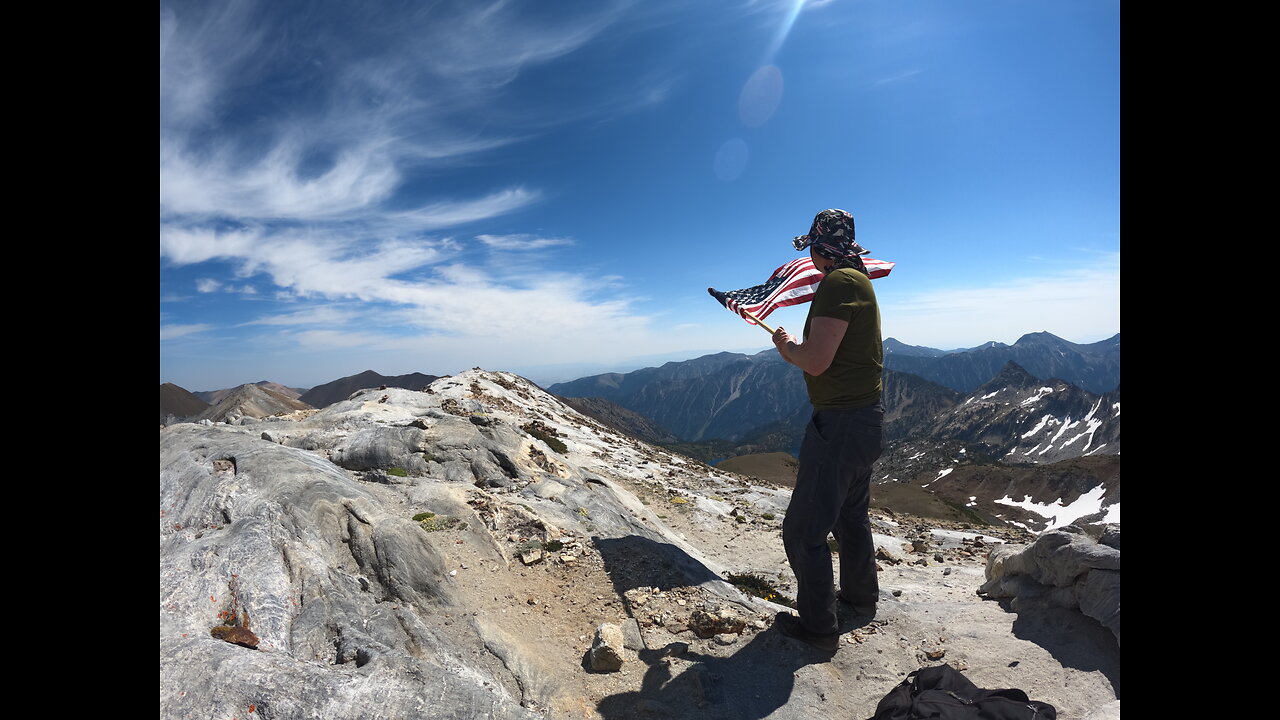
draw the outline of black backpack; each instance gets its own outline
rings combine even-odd
[[[872,720],[1057,720],[1056,708],[1046,703],[1031,700],[1021,689],[984,690],[977,687],[955,668],[945,664],[923,668],[912,673],[881,700]]]

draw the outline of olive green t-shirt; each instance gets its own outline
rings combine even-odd
[[[849,325],[830,367],[818,377],[804,373],[810,399],[815,409],[828,409],[858,407],[874,404],[880,400],[883,353],[879,310],[871,280],[857,269],[841,268],[830,272],[821,282],[812,301],[804,329],[805,340],[809,335],[813,317],[829,317],[847,321]]]

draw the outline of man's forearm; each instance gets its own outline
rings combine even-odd
[[[796,342],[796,338],[782,328],[778,328],[773,337],[775,346],[784,360],[800,368],[812,376],[819,376],[827,370],[833,361],[837,349],[848,326],[848,322],[832,318],[819,317],[814,319],[809,338],[803,342]]]

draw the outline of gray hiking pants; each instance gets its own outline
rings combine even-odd
[[[872,467],[882,452],[882,404],[855,408],[815,411],[807,427],[801,448],[796,486],[783,523],[783,538],[786,554],[797,580],[796,607],[806,629],[817,634],[838,631],[831,551],[827,543],[827,533],[833,533],[839,545],[841,595],[856,606],[873,606],[879,596],[868,510]]]

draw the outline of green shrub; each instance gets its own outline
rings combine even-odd
[[[429,532],[436,532],[450,530],[463,530],[467,528],[467,523],[456,517],[445,515],[438,515],[432,512],[424,512],[413,515],[413,520],[417,521],[423,529]]]
[[[407,477],[408,475],[407,471],[403,468],[397,466],[395,467],[388,468],[387,473],[389,475],[400,477]]]
[[[552,450],[562,455],[566,454],[568,449],[566,445],[558,439],[544,430],[542,424],[531,422],[521,426],[522,429],[530,435],[544,442]]]
[[[757,574],[739,574],[729,573],[726,578],[728,582],[748,594],[757,597],[791,608],[795,608],[795,601],[784,595],[769,581]]]
[[[542,545],[543,550],[550,552],[559,552],[564,546],[560,540],[550,540]]]
[[[775,514],[766,512],[761,515],[762,518],[766,520],[771,520],[775,519]]]

